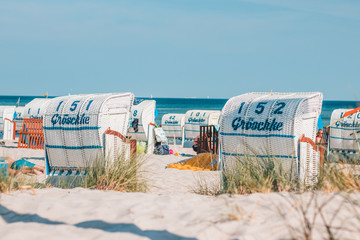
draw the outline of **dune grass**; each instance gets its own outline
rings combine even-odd
[[[290,171],[285,171],[280,160],[271,157],[263,158],[246,157],[237,158],[232,162],[232,166],[222,170],[222,178],[221,186],[212,186],[204,184],[205,181],[198,181],[197,186],[193,192],[206,195],[233,194],[270,193],[268,192],[282,192],[286,191],[293,192],[301,192],[315,190],[326,192],[360,192],[360,165],[344,163],[340,160],[336,162],[326,163],[320,168],[320,173],[317,177],[317,181],[312,185],[307,186],[299,181],[298,176]]]
[[[258,192],[262,193],[288,191],[293,191],[299,188],[299,185],[297,180],[291,172],[284,171],[283,166],[275,159],[271,157],[265,158],[251,158],[246,156],[242,158],[236,158],[231,167],[227,168],[223,170],[223,180],[222,185],[223,193],[236,194],[248,194]]]
[[[92,164],[87,168],[87,173],[84,179],[83,187],[88,188],[102,190],[112,190],[124,192],[143,192],[147,191],[148,187],[147,181],[144,176],[144,171],[142,168],[145,160],[139,157],[135,157],[127,159],[120,155],[112,161],[108,158],[99,158]]]
[[[79,187],[102,190],[111,190],[123,192],[143,192],[147,191],[148,187],[147,181],[144,176],[144,171],[142,167],[145,160],[144,158],[134,157],[130,159],[126,159],[121,155],[112,161],[111,161],[109,157],[99,157],[92,163],[87,165],[85,176],[60,176],[48,178],[44,184],[36,182],[36,179],[27,174],[23,174],[0,176],[0,193],[7,193],[12,191],[48,187],[57,187],[65,189],[71,189],[69,188]]]
[[[43,184],[37,183],[35,179],[30,176],[26,174],[22,174],[22,173],[15,175],[3,175],[0,171],[0,193],[8,193],[12,191],[21,190],[32,190],[36,188],[42,188],[46,186]]]

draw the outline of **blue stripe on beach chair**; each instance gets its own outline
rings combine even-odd
[[[329,128],[334,129],[348,130],[352,130],[352,131],[356,130],[360,130],[360,128],[358,127],[347,128],[335,127],[333,127],[333,126]]]
[[[73,170],[52,170],[49,175],[52,176],[85,176],[86,174],[86,172],[85,171]]]
[[[226,156],[242,156],[255,157],[266,158],[270,157],[279,158],[291,158],[295,159],[299,158],[295,156],[281,155],[255,155],[245,154],[241,154],[229,153],[223,152],[220,154],[222,154]]]
[[[350,154],[358,154],[358,152],[353,150],[349,150],[335,149],[330,149],[330,151],[335,153]]]
[[[206,125],[208,124],[200,123],[185,123],[185,125]]]
[[[185,138],[184,141],[194,141],[194,139],[189,138]]]
[[[145,134],[145,132],[135,132],[129,131],[129,133],[134,134]]]
[[[352,138],[346,138],[336,137],[330,136],[330,138],[337,139],[346,140],[351,141],[355,141],[360,140],[360,139]]]
[[[66,130],[64,131],[68,130],[70,131],[75,130],[96,130],[100,129],[100,127],[94,126],[90,126],[68,127],[64,127],[60,126],[58,127],[44,127],[45,130]]]
[[[103,148],[103,146],[96,145],[82,146],[71,146],[55,145],[46,145],[44,146],[48,148],[63,149],[71,150],[88,149],[96,149]]]
[[[236,133],[228,133],[220,132],[220,135],[229,136],[238,136],[255,137],[266,137],[264,138],[270,137],[274,137],[291,138],[295,138],[295,136],[294,135],[290,135],[274,134],[264,135],[256,134],[252,134]]]

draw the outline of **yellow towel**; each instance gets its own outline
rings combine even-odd
[[[212,162],[219,156],[214,154],[208,153],[202,153],[190,159],[184,160],[176,163],[170,164],[166,167],[169,168],[175,168],[181,170],[204,171],[216,171],[218,168],[218,161]]]

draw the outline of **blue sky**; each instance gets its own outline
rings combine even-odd
[[[306,91],[321,91],[327,100],[360,100],[360,0],[354,0],[298,0],[253,0],[249,1],[221,0],[93,1],[10,1],[0,1],[0,95],[40,95],[46,92],[53,96],[82,93],[133,92],[139,97],[202,97],[227,98],[248,92],[273,90],[283,92]]]

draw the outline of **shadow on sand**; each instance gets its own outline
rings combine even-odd
[[[17,213],[1,205],[0,206],[0,217],[4,219],[4,221],[10,224],[19,222],[28,223],[32,222],[37,223],[52,225],[67,225],[85,229],[96,229],[114,233],[116,232],[121,233],[130,233],[149,238],[154,240],[157,239],[179,239],[192,240],[196,238],[188,238],[173,234],[165,230],[142,230],[134,224],[124,223],[109,223],[99,220],[87,221],[78,223],[74,225],[71,225],[64,222],[54,221],[41,217],[36,214],[23,214]]]

